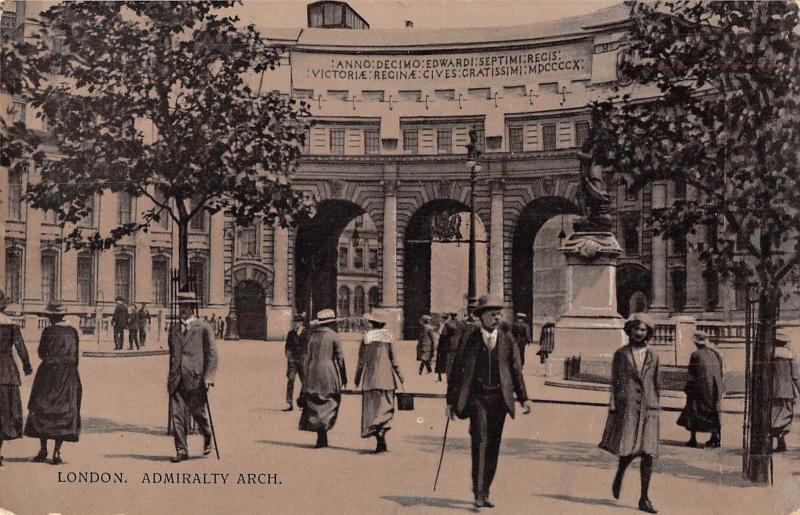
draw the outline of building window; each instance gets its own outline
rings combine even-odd
[[[510,152],[523,152],[523,127],[509,127],[509,148]]]
[[[152,259],[152,287],[154,304],[158,306],[168,307],[168,294],[170,285],[169,280],[169,260],[165,257],[156,257]]]
[[[369,269],[373,270],[377,270],[378,266],[378,249],[369,249],[368,256]]]
[[[365,154],[380,154],[380,137],[379,130],[375,129],[364,129],[364,136]]]
[[[334,25],[342,25],[342,7],[339,5],[329,5],[324,5],[324,13],[325,25],[329,26]]]
[[[364,265],[364,253],[363,248],[357,247],[354,251],[354,260],[353,267],[356,269],[363,269]]]
[[[481,152],[485,152],[486,148],[486,143],[485,130],[483,126],[473,126],[472,129],[475,130],[477,138],[477,147]]]
[[[354,292],[354,316],[360,317],[364,315],[365,309],[365,294],[364,290],[362,286],[356,286]]]
[[[238,240],[239,254],[239,258],[259,258],[258,245],[258,237],[257,229],[255,225],[240,228]]]
[[[346,286],[339,287],[337,303],[338,307],[338,311],[337,316],[340,318],[348,318],[350,315],[350,289]]]
[[[342,101],[348,101],[348,96],[349,90],[328,90],[326,95],[330,98],[338,99]]]
[[[349,251],[348,247],[344,246],[339,246],[339,253],[338,257],[339,263],[339,268],[344,269],[348,267],[349,263]]]
[[[680,198],[685,198],[686,194],[686,184],[685,177],[680,177],[675,180],[675,197]]]
[[[491,98],[491,88],[469,88],[467,92],[470,97],[483,99],[487,99]]]
[[[625,200],[630,202],[634,202],[638,200],[638,191],[633,190],[631,185],[628,185],[625,181],[621,181],[625,190]]]
[[[329,130],[330,136],[330,152],[333,154],[337,154],[339,155],[344,154],[345,136],[345,130],[340,128],[333,128]]]
[[[194,214],[190,220],[189,225],[189,229],[194,231],[201,232],[206,232],[206,213],[205,209],[200,209]],[[190,209],[193,211],[196,207],[196,203],[193,199],[190,203]]]
[[[556,124],[546,124],[542,126],[543,140],[543,149],[547,151],[556,149]]]
[[[421,96],[422,92],[419,90],[401,90],[397,93],[401,101],[408,101],[421,102]]]
[[[539,83],[538,86],[539,91],[543,93],[547,93],[558,94],[558,86],[559,86],[558,82],[548,82],[546,83]]]
[[[85,216],[80,219],[77,223],[78,227],[83,227],[90,228],[94,226],[94,195],[92,195],[83,201],[83,202],[88,212]]]
[[[43,302],[48,303],[58,299],[58,254],[54,251],[46,251],[41,254],[41,274],[42,296]]]
[[[625,254],[631,256],[639,255],[639,219],[638,214],[633,216],[627,216],[622,219],[622,237],[624,244]]]
[[[503,89],[504,96],[523,96],[521,97],[527,96],[527,90],[525,85],[518,85],[516,86],[504,86]]]
[[[8,212],[8,218],[11,220],[22,220],[22,214],[23,176],[23,172],[20,170],[10,170],[9,175],[9,189]]]
[[[11,116],[10,116],[12,123],[26,123],[26,103],[22,101],[13,100],[9,109],[8,112]]]
[[[419,141],[417,129],[404,129],[403,132],[403,145],[404,153],[409,154],[416,155],[418,152],[418,141]]]
[[[314,95],[314,89],[293,89],[292,96],[299,99],[313,99]]]
[[[43,223],[52,224],[56,224],[58,223],[57,216],[57,212],[54,210],[45,210],[44,212]]]
[[[117,256],[115,263],[115,297],[121,297],[126,304],[130,303],[132,299],[131,296],[132,270],[130,257],[126,255],[122,256]]]
[[[740,279],[736,279],[734,283],[735,287],[735,306],[737,310],[743,310],[747,308],[748,289],[747,282]]]
[[[368,101],[377,102],[384,102],[384,90],[362,90],[361,94],[364,99]]]
[[[22,249],[18,247],[10,247],[6,249],[5,258],[5,292],[12,303],[18,303],[21,301],[22,287],[22,274],[23,268]]]
[[[165,207],[160,209],[159,214],[158,228],[165,231],[169,231],[170,227],[170,219],[168,211]],[[168,200],[165,194],[161,188],[156,187],[154,193],[154,197],[157,202],[162,205],[167,206],[168,204]]]
[[[208,298],[207,285],[207,274],[206,259],[202,257],[195,257],[189,260],[189,274],[195,285],[195,290],[199,306],[206,306]]]
[[[589,121],[580,121],[575,123],[576,145],[578,148],[582,147],[587,140],[589,135]]]
[[[673,270],[671,273],[672,283],[673,307],[675,312],[680,312],[684,311],[686,304],[686,270]]]
[[[706,270],[703,275],[704,275],[706,290],[706,311],[714,311],[718,308],[719,302],[719,281],[717,272],[713,270]]]
[[[686,254],[687,250],[687,239],[686,234],[677,234],[672,240],[673,255],[680,256]]]
[[[452,129],[437,129],[437,150],[439,154],[452,154]]]
[[[369,290],[368,298],[369,302],[369,310],[371,311],[375,308],[380,306],[381,299],[380,298],[380,292],[378,287],[374,286]]]
[[[118,192],[118,225],[130,224],[132,220],[132,197],[126,192]]]
[[[455,89],[441,89],[436,91],[435,89],[434,94],[436,98],[442,100],[451,101],[455,99]]]
[[[90,305],[94,304],[94,263],[93,254],[86,252],[82,252],[77,257],[77,295],[79,304]]]

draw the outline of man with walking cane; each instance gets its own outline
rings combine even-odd
[[[533,402],[528,399],[522,373],[519,349],[507,323],[500,320],[503,301],[498,295],[481,295],[473,313],[481,322],[466,328],[455,355],[448,380],[446,416],[450,419],[457,417],[462,419],[469,418],[472,456],[472,477],[475,508],[495,506],[489,499],[489,491],[496,470],[502,432],[506,414],[514,415],[514,394],[523,407],[523,414],[530,414]]]
[[[214,437],[209,415],[207,391],[214,383],[214,377],[218,363],[218,358],[213,329],[206,323],[195,316],[195,308],[197,301],[195,294],[190,292],[178,292],[177,299],[180,321],[173,326],[169,338],[169,346],[171,357],[171,365],[168,378],[168,389],[170,396],[171,413],[176,454],[172,461],[177,463],[188,459],[187,430],[190,422],[189,415],[196,423],[199,431],[204,437],[203,456],[210,455]]]

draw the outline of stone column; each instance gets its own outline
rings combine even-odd
[[[0,252],[3,252],[0,256],[0,288],[5,289],[5,273],[6,259],[5,248],[6,228],[9,200],[8,192],[9,188],[9,172],[8,168],[4,166],[0,166]]]
[[[686,279],[686,304],[685,311],[688,313],[695,313],[702,312],[705,306],[704,289],[705,282],[702,273],[705,268],[704,264],[701,260],[698,252],[691,248],[697,244],[704,242],[706,238],[706,229],[704,225],[699,225],[695,227],[695,234],[687,234]],[[693,187],[687,184],[687,201],[697,201],[697,190]]]
[[[114,305],[115,293],[115,254],[112,248],[98,253],[99,266],[98,281],[98,300],[104,304],[110,306]],[[117,198],[115,194],[108,192],[104,192],[96,201],[96,211],[93,215],[93,219],[99,224],[99,230],[102,235],[107,235],[112,228],[116,226]]]
[[[667,241],[660,235],[654,235],[651,240],[652,246],[651,283],[652,295],[649,312],[657,316],[666,316],[668,313],[667,300],[667,276],[668,272],[667,261]],[[657,183],[652,186],[652,210],[662,209],[666,207],[667,191],[667,186],[663,183]]]
[[[40,210],[31,208],[28,205],[22,206],[26,213],[26,228],[24,286],[24,303],[42,303],[41,266],[41,227],[44,213]],[[34,180],[38,180],[36,176],[33,172],[29,171],[28,176],[28,182]],[[29,166],[29,170],[33,170],[32,162]],[[26,310],[31,309],[27,305]]]
[[[503,225],[504,221],[503,211],[504,197],[504,188],[505,180],[498,178],[491,180],[491,221],[490,244],[490,257],[489,292],[504,298],[504,260],[503,235],[504,229]]]
[[[212,308],[222,307],[225,303],[224,296],[225,246],[224,235],[225,217],[224,212],[220,211],[210,217],[209,250],[209,303]]]
[[[78,252],[74,249],[66,251],[66,244],[63,244],[61,251],[61,298],[64,303],[71,303],[77,301],[77,260]],[[66,225],[61,234],[68,234],[72,229]]]
[[[384,177],[384,209],[382,243],[383,250],[382,273],[382,306],[374,311],[384,316],[387,321],[386,327],[399,340],[402,336],[402,309],[398,306],[397,283],[397,191],[398,185],[396,177],[397,171],[397,164],[387,166]]]
[[[289,304],[288,293],[288,280],[289,234],[288,229],[276,225],[273,230],[273,304],[267,307],[267,339],[272,340],[283,340],[291,328],[292,320],[292,308]],[[314,317],[310,312],[307,316]]]
[[[153,303],[152,280],[152,271],[151,238],[149,232],[144,232],[140,230],[134,236],[135,245],[134,264],[134,277],[135,281],[134,292],[134,298],[136,302],[144,302]]]

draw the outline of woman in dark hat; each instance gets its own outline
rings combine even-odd
[[[66,324],[63,320],[66,310],[62,304],[53,301],[47,306],[45,315],[49,318],[51,325],[45,328],[41,335],[38,353],[42,361],[35,376],[28,405],[29,411],[24,433],[27,437],[40,438],[41,450],[32,461],[43,462],[47,460],[47,439],[55,440],[55,444],[51,464],[57,465],[62,463],[60,451],[63,441],[75,442],[79,440],[81,426],[80,411],[82,387],[78,370],[79,348],[79,337],[76,329]]]
[[[372,328],[365,332],[359,349],[358,364],[355,375],[355,386],[362,384],[362,438],[376,437],[376,453],[387,452],[385,434],[391,428],[390,424],[394,414],[394,393],[397,387],[397,378],[403,384],[403,378],[395,359],[396,355],[391,334],[385,327],[385,320],[375,314],[367,313],[363,318]]]
[[[327,432],[335,426],[341,399],[341,390],[347,383],[347,378],[341,343],[338,334],[335,330],[336,316],[332,309],[322,309],[311,323],[314,328],[309,338],[307,350],[303,358],[303,377],[301,394],[298,404],[303,408],[298,429],[318,433],[315,448],[323,448],[328,446]]]
[[[0,289],[0,452],[4,441],[22,438],[23,420],[21,398],[19,389],[20,381],[19,371],[12,355],[12,348],[16,349],[17,354],[22,362],[25,375],[30,375],[32,371],[26,347],[23,340],[19,326],[4,313],[10,301]],[[2,466],[2,455],[0,454],[0,466]]]
[[[721,356],[714,350],[707,346],[708,342],[708,335],[700,331],[696,331],[692,337],[697,349],[690,357],[688,369],[688,379],[684,389],[686,396],[686,404],[676,423],[690,431],[690,439],[686,445],[690,447],[697,447],[696,432],[709,432],[711,436],[704,446],[712,448],[720,446],[721,419],[720,414],[722,398],[724,394],[723,377],[723,364]]]
[[[658,382],[659,359],[656,353],[647,348],[647,343],[654,333],[655,326],[651,318],[643,313],[635,313],[626,321],[624,329],[629,338],[629,344],[618,349],[613,356],[611,377],[612,381],[608,416],[600,448],[619,456],[619,464],[612,488],[612,495],[618,500],[625,471],[635,457],[640,456],[641,493],[639,503],[639,510],[650,513],[656,513],[648,494],[654,459],[658,456],[660,394]]]
[[[432,362],[435,343],[434,330],[431,316],[427,315],[423,315],[420,320],[421,327],[417,344],[417,360],[420,361],[419,372],[421,376],[423,369],[427,370],[426,374],[432,372],[431,360]]]

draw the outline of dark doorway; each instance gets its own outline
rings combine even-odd
[[[578,210],[572,202],[562,197],[541,197],[530,203],[521,214],[514,235],[512,245],[512,299],[515,312],[520,312],[533,315],[533,264],[534,242],[537,234],[545,222],[558,215],[577,214]],[[571,228],[564,228],[567,234],[572,233]]]
[[[235,289],[235,311],[237,315],[238,331],[240,338],[245,339],[258,339],[262,340],[266,339],[266,312],[265,305],[266,297],[264,289],[258,282],[250,280],[239,282]]]
[[[326,200],[317,204],[317,212],[315,216],[300,223],[295,241],[295,305],[297,312],[308,312],[309,319],[313,319],[318,311],[327,308],[337,310],[337,265],[339,236],[351,220],[364,212],[359,206],[349,201],[333,200]]]
[[[650,296],[651,274],[646,268],[638,264],[632,263],[627,263],[618,266],[616,275],[618,312],[622,317],[626,318],[633,312],[647,311],[650,303]]]

